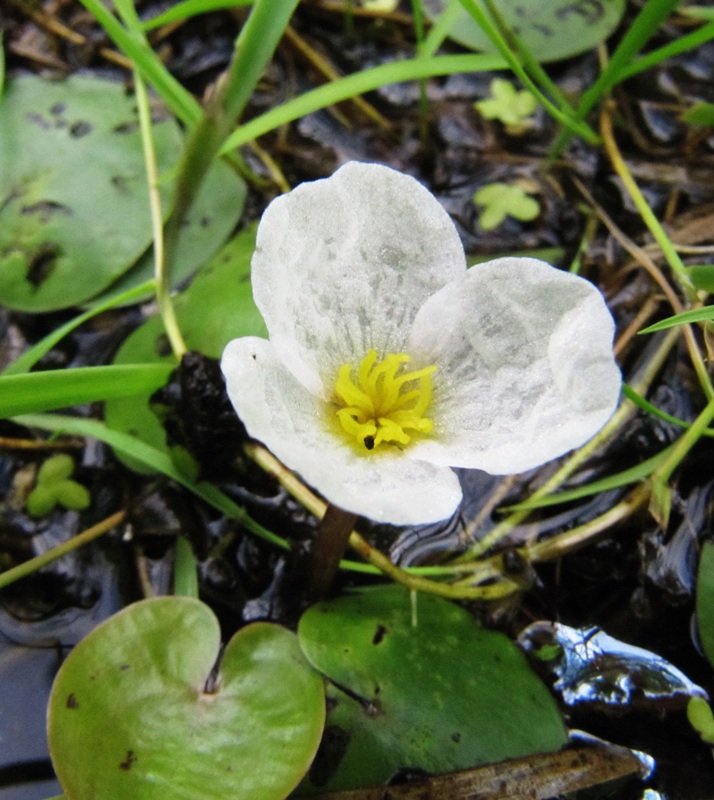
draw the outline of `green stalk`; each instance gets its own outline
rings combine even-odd
[[[174,581],[174,595],[198,598],[199,594],[199,589],[197,567],[197,562],[190,543],[185,536],[179,536],[176,543],[175,550]]]
[[[257,0],[237,40],[234,55],[228,70],[220,79],[200,121],[190,133],[177,182],[175,206],[166,226],[164,234],[165,282],[169,285],[181,227],[209,168],[217,156],[229,132],[244,109],[278,44],[299,0]]]
[[[622,181],[642,218],[653,237],[660,247],[670,267],[677,278],[682,289],[693,299],[696,295],[695,289],[691,281],[689,275],[676,249],[659,221],[650,207],[630,171],[617,145],[614,134],[611,115],[609,109],[604,109],[601,115],[600,128],[605,149],[615,171]]]
[[[156,297],[165,331],[176,360],[180,362],[187,350],[180,328],[171,296],[171,284],[165,269],[162,204],[159,188],[159,179],[157,167],[149,102],[144,81],[136,69],[134,75],[136,95],[149,196],[149,201],[153,235],[154,271],[156,286]]]
[[[0,573],[0,590],[21,579],[30,575],[65,555],[87,544],[120,524],[126,517],[127,511],[118,511],[109,517],[63,543],[17,566]]]

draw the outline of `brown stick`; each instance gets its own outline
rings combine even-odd
[[[464,771],[431,776],[401,784],[348,791],[319,794],[320,800],[541,800],[629,776],[644,777],[647,770],[642,763],[629,749],[603,742],[593,745],[580,746],[551,753],[534,755]]]

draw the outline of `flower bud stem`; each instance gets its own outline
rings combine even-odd
[[[308,566],[307,587],[307,595],[313,599],[320,598],[326,593],[333,581],[338,570],[339,562],[343,557],[356,520],[356,515],[331,504],[329,504],[321,520],[316,537],[313,542]]]

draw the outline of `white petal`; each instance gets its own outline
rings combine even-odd
[[[230,342],[224,352],[221,364],[226,380],[229,397],[251,436],[262,442],[288,467],[300,473],[305,481],[316,489],[330,502],[346,510],[379,521],[400,525],[434,522],[449,517],[456,509],[461,499],[459,480],[451,469],[407,458],[395,448],[382,447],[377,451],[360,453],[347,444],[335,415],[334,408],[306,390],[283,365],[271,344],[261,339],[247,337]]]
[[[402,351],[415,314],[427,298],[466,269],[462,246],[452,221],[434,197],[414,178],[380,165],[349,162],[327,179],[301,184],[291,192],[272,201],[261,219],[252,266],[252,283],[255,300],[265,320],[271,341],[288,367],[303,384],[326,399],[330,397],[340,364],[358,363],[372,347],[380,354]]]
[[[505,258],[474,266],[465,276],[441,290],[426,303],[415,320],[408,351],[421,363],[437,364],[437,370],[433,377],[434,399],[429,412],[434,421],[434,439],[416,444],[408,452],[411,457],[430,460],[438,464],[480,468],[495,474],[513,474],[538,466],[584,443],[601,428],[616,408],[620,393],[621,376],[612,354],[614,322],[599,291],[588,281],[530,258]]]

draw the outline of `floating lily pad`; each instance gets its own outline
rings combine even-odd
[[[538,61],[545,63],[567,58],[592,49],[607,38],[617,27],[625,11],[625,0],[542,0],[536,3],[519,0],[500,0],[497,6],[505,24],[515,33]],[[495,47],[466,10],[462,9],[456,16],[449,34],[450,38],[472,49],[489,53],[496,53]],[[448,4],[448,0],[425,0],[425,11],[433,20],[442,13]],[[485,7],[482,0],[475,1]]]
[[[48,311],[76,305],[98,294],[130,269],[148,248],[152,236],[146,176],[135,99],[120,82],[75,75],[61,82],[49,82],[31,75],[13,80],[0,101],[0,302],[10,307],[31,312]],[[189,226],[204,235],[203,247],[191,246],[184,260],[191,261],[200,250],[203,256],[190,267],[194,268],[220,245],[241,212],[245,191],[244,183],[224,167],[218,176],[220,205],[214,205],[211,214],[204,212]],[[153,133],[159,173],[163,178],[174,169],[182,151],[182,137],[176,122],[156,109]],[[174,182],[163,180],[161,189],[164,212],[169,213]],[[235,194],[235,203],[226,202],[226,195]]]
[[[696,594],[696,609],[699,634],[703,650],[710,663],[714,667],[714,543],[706,540],[702,546],[698,571]]]
[[[253,301],[250,280],[250,262],[255,246],[256,227],[252,226],[236,236],[207,264],[201,269],[191,284],[177,299],[175,303],[178,321],[188,348],[218,359],[230,339],[250,335],[266,336],[266,332],[263,320]],[[110,399],[105,405],[105,419],[109,427],[136,436],[160,449],[166,449],[165,436],[162,426],[149,407],[149,395]],[[151,318],[126,339],[115,358],[115,364],[172,362],[172,357],[161,320],[157,315]],[[131,464],[134,468],[139,469],[139,465]]]
[[[310,662],[333,683],[328,692],[328,712],[323,743],[302,789],[341,790],[382,783],[401,767],[418,768],[433,772],[449,771],[560,748],[567,738],[560,714],[546,687],[531,670],[519,649],[505,635],[480,628],[465,610],[440,598],[419,594],[413,609],[408,591],[394,586],[369,590],[312,606],[301,618],[298,633],[301,645]]]
[[[191,598],[165,597],[134,603],[102,624],[77,645],[65,661],[55,680],[48,712],[49,745],[53,763],[68,800],[128,800],[222,800],[233,797],[243,800],[282,800],[306,771],[319,741],[324,715],[324,698],[321,677],[305,662],[294,634],[272,623],[256,623],[239,631],[224,648],[217,674],[212,674],[220,645],[219,623],[208,607]]]

